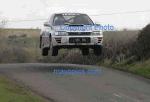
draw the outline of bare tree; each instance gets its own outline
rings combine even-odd
[[[5,28],[6,23],[7,25],[7,20],[3,19],[1,19],[0,22],[0,26],[1,30],[3,28]]]
[[[6,17],[4,17],[2,16],[2,12],[0,12],[0,29],[4,28],[7,23]]]
[[[7,24],[7,20],[3,18],[5,17],[2,17],[2,13],[0,11],[0,34],[1,36],[2,29],[5,28],[6,24]]]

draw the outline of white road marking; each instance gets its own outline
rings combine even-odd
[[[113,93],[114,96],[121,98],[123,96],[118,95],[120,94]]]

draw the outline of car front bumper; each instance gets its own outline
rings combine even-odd
[[[52,45],[55,46],[60,46],[64,47],[62,46],[71,47],[77,47],[80,46],[78,47],[83,46],[90,46],[88,47],[98,45],[102,46],[103,40],[103,36],[52,36]],[[86,43],[70,43],[69,39],[71,38],[90,38],[90,42]]]

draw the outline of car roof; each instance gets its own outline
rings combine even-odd
[[[83,13],[54,13],[54,15],[60,14],[65,15],[76,15],[85,14]]]

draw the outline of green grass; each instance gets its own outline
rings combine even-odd
[[[132,64],[133,65],[129,65],[128,64],[129,68],[128,70],[136,74],[141,75],[145,77],[150,78],[150,60],[148,60],[146,61],[140,62]]]
[[[0,102],[45,102],[43,101],[45,100],[40,97],[35,95],[31,92],[28,90],[27,90],[11,81],[6,78],[2,76],[0,76]]]
[[[119,63],[111,63],[111,61],[109,60],[105,60],[105,62],[103,63],[99,63],[99,65],[101,65],[112,68],[124,71],[129,72],[142,76],[146,78],[149,78],[150,80],[150,58],[149,60],[136,62],[133,62],[129,64],[130,63],[126,63],[126,61]]]

